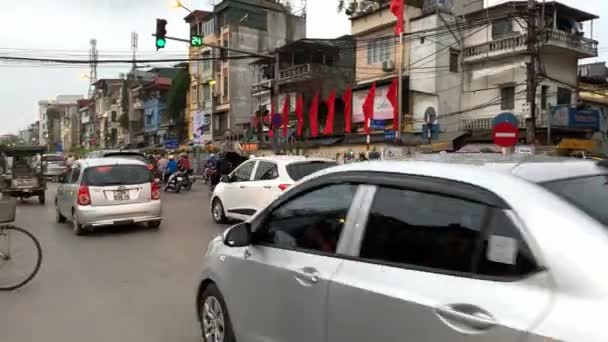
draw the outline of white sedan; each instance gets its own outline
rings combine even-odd
[[[258,211],[264,208],[290,186],[299,180],[317,171],[337,165],[335,161],[324,159],[295,156],[271,156],[265,157],[253,158],[242,164],[229,175],[222,178],[221,182],[217,185],[212,195],[211,206],[212,216],[217,223],[225,223],[228,219],[247,220]]]

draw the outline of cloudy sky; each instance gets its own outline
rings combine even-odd
[[[155,18],[166,18],[169,23],[167,28],[170,35],[187,37],[188,29],[182,18],[188,13],[183,9],[173,8],[173,0],[36,0],[14,1],[0,1],[0,21],[2,25],[0,32],[0,56],[29,55],[39,57],[75,58],[88,59],[89,40],[96,37],[101,58],[129,58],[131,32],[139,32],[139,58],[184,57],[187,49],[184,44],[170,41],[164,51],[157,53],[154,47],[154,40],[150,35],[155,29]],[[0,134],[18,131],[37,119],[37,101],[54,97],[59,94],[87,94],[89,81],[82,75],[88,75],[88,65],[51,66],[34,63],[19,63],[0,61],[0,100]],[[307,33],[309,37],[334,37],[350,32],[350,24],[346,16],[336,13],[336,0],[308,0]],[[562,0],[562,2],[597,14],[601,17],[608,17],[608,1],[602,0]],[[99,66],[98,77],[116,77],[120,72],[128,71],[129,66]],[[608,38],[608,19],[596,23],[595,31],[600,41]],[[184,0],[191,9],[210,9],[212,0]],[[608,50],[601,45],[602,61],[608,57]],[[500,1],[489,0],[492,5]],[[293,0],[297,4],[302,0]]]

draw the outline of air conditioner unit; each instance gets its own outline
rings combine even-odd
[[[395,62],[391,60],[387,60],[389,61],[383,61],[382,64],[382,70],[385,72],[390,72],[394,71],[395,67]]]

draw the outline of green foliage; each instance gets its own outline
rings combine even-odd
[[[346,15],[351,16],[358,13],[361,8],[366,8],[373,9],[377,8],[382,5],[384,5],[390,2],[390,0],[338,0],[338,12],[344,12]],[[368,6],[371,4],[372,6]]]
[[[186,134],[187,127],[185,118],[185,114],[187,106],[187,95],[190,85],[190,76],[187,68],[182,68],[173,80],[167,95],[167,110],[175,125],[174,127],[178,134],[179,139],[183,140]]]

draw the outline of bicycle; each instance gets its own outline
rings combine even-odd
[[[10,290],[14,290],[23,286],[32,280],[36,275],[40,268],[42,260],[42,251],[40,243],[35,236],[25,229],[10,224],[15,220],[16,203],[16,199],[11,198],[0,200],[0,290],[6,291]]]

